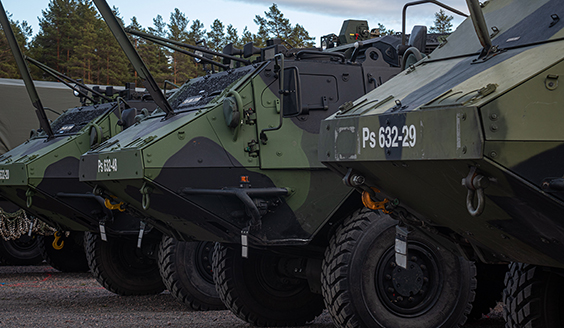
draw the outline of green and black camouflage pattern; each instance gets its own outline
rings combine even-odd
[[[366,60],[361,64],[346,63],[342,55],[307,51],[284,60],[284,73],[278,72],[276,60],[270,60],[194,79],[183,86],[169,101],[176,114],[164,120],[164,114],[152,115],[81,157],[80,179],[116,197],[144,215],[149,223],[180,240],[205,240],[240,243],[242,230],[252,225],[249,235],[251,245],[304,245],[310,242],[342,207],[342,203],[355,202],[348,210],[359,207],[359,200],[351,198],[351,190],[319,162],[317,152],[320,120],[337,111],[340,104],[354,99],[377,87],[371,77],[384,81],[399,72],[399,68],[391,66],[380,57]],[[291,71],[298,72],[300,87],[295,98],[280,95],[279,77]],[[294,117],[284,117],[280,129],[280,110],[288,112],[297,108],[298,100],[291,103],[291,99],[299,99],[302,113]],[[234,194],[244,189],[250,191],[253,205],[246,204]],[[260,213],[260,222],[250,223],[254,205]],[[239,119],[230,120],[233,108],[240,113]],[[274,129],[264,132],[268,140],[260,141],[264,129]]]
[[[117,134],[132,123],[132,119],[138,110],[129,106],[134,104],[144,108],[155,109],[154,103],[142,100],[139,96],[138,100],[130,100],[127,105],[123,101],[84,106],[68,109],[50,124],[56,137],[48,139],[44,132],[38,133],[19,146],[0,156],[0,195],[46,222],[62,230],[85,231],[97,231],[100,221],[108,220],[108,233],[121,232],[135,232],[139,230],[139,220],[117,210],[111,211],[104,206],[104,199],[92,194],[92,187],[79,182],[78,173],[80,156],[95,145]]]
[[[564,174],[564,130],[559,126],[564,118],[564,93],[559,85],[559,76],[564,74],[564,8],[561,1],[492,0],[484,3],[482,8],[493,45],[498,48],[479,59],[482,48],[470,19],[465,20],[442,46],[435,50],[432,54],[365,96],[358,98],[351,107],[339,112],[322,122],[318,159],[343,176],[348,172],[361,175],[366,179],[365,186],[380,189],[375,198],[400,201],[398,207],[387,205],[393,216],[437,239],[446,238],[455,244],[454,248],[470,257],[487,262],[513,261],[564,268],[564,222],[561,217],[564,209],[564,194],[559,185]],[[465,203],[470,189],[460,183],[468,176],[472,167],[490,183],[483,189],[485,196],[483,212],[476,216],[471,216]]]

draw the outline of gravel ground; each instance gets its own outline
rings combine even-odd
[[[159,327],[232,328],[253,327],[226,311],[218,311],[198,312],[189,310],[183,305],[179,303],[167,292],[152,296],[122,297],[109,292],[99,285],[89,273],[62,273],[47,265],[26,267],[14,266],[0,266],[0,327]],[[463,328],[503,328],[503,323],[498,319],[486,319],[466,324]],[[314,328],[334,328],[330,317],[325,311],[315,322],[307,327]]]

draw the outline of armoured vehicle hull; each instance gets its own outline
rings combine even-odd
[[[35,137],[1,156],[0,172],[4,173],[0,183],[0,195],[54,226],[58,227],[62,230],[83,231],[98,230],[100,218],[109,213],[103,213],[103,204],[96,200],[91,193],[92,188],[79,182],[78,175],[79,156],[90,148],[92,143],[89,131],[91,126],[101,132],[101,138],[116,134],[123,128],[116,123],[120,120],[118,106],[115,102],[93,106],[79,107],[68,110],[53,123],[57,136],[49,141],[46,137]],[[138,226],[130,229],[138,232]],[[99,213],[97,217],[94,213]]]
[[[170,100],[174,107],[179,107],[175,116],[163,121],[162,116],[154,115],[83,156],[80,171],[81,180],[98,186],[146,214],[151,223],[183,240],[197,239],[238,243],[241,239],[240,231],[251,225],[244,211],[262,211],[262,227],[248,234],[253,244],[296,245],[308,244],[321,227],[350,195],[350,189],[343,186],[317,160],[317,148],[318,122],[329,113],[336,111],[339,103],[363,94],[372,87],[363,77],[369,72],[385,80],[399,69],[375,62],[358,65],[346,65],[329,61],[336,54],[316,54],[323,60],[307,59],[285,62],[286,71],[297,71],[301,82],[300,105],[310,112],[294,118],[284,118],[280,129],[266,132],[268,140],[262,143],[260,137],[261,131],[279,126],[280,106],[287,108],[291,99],[280,100],[278,96],[278,76],[274,71],[275,62],[271,61],[192,80]],[[224,111],[231,98],[236,100],[242,115],[234,128],[227,126]],[[238,194],[241,190],[258,201],[248,207]],[[120,167],[116,170],[102,164],[118,162]]]
[[[323,123],[320,160],[344,174],[348,168],[362,172],[374,187],[381,189],[389,199],[397,199],[421,221],[433,225],[450,227],[459,235],[489,249],[499,259],[554,266],[564,266],[564,258],[554,242],[563,236],[563,227],[555,214],[562,209],[562,194],[557,190],[546,190],[543,185],[547,178],[561,176],[558,166],[559,150],[564,136],[556,126],[562,94],[558,88],[558,77],[564,70],[560,24],[551,25],[550,14],[559,9],[552,1],[532,4],[516,1],[494,1],[484,7],[485,18],[500,31],[491,41],[501,49],[489,58],[477,59],[480,47],[472,30],[472,23],[468,19],[449,39],[446,45],[418,64],[358,101],[353,109],[330,118]],[[480,216],[472,216],[466,205],[468,189],[460,183],[472,167],[491,182],[484,190],[486,207]],[[548,23],[529,26],[530,21],[548,16]],[[509,20],[500,18],[508,11],[519,12]]]
[[[293,326],[306,324],[327,307],[338,325],[354,322],[353,326],[405,327],[423,322],[423,327],[452,327],[462,324],[470,310],[475,291],[475,265],[444,249],[436,249],[423,234],[411,248],[414,254],[407,271],[395,267],[393,240],[396,222],[388,216],[362,211],[359,197],[318,161],[319,121],[338,110],[339,105],[366,93],[399,72],[401,65],[395,47],[382,37],[349,47],[350,51],[329,53],[311,49],[287,49],[275,41],[262,50],[246,44],[244,52],[227,45],[228,53],[249,56],[260,52],[260,62],[191,80],[163,104],[162,112],[154,114],[80,157],[80,180],[95,186],[95,193],[106,197],[113,196],[144,221],[180,241],[202,240],[217,241],[212,260],[213,279],[220,297],[227,307],[243,320],[259,326]],[[131,62],[140,62],[121,28],[104,0],[94,0]],[[381,268],[376,275],[366,270],[373,267]],[[403,287],[395,283],[397,279],[410,282]]]
[[[2,114],[0,121],[0,155],[19,145],[29,138],[31,130],[38,127],[36,115],[28,109],[33,107],[26,92],[24,81],[13,79],[0,79],[0,99],[4,100],[1,110]],[[35,236],[23,236],[17,237],[5,231],[4,237],[10,238],[10,240],[0,239],[0,261],[5,264],[32,265],[42,262],[43,258],[38,247],[38,242]],[[57,82],[39,82],[35,84],[39,94],[45,99],[46,105],[56,111],[79,105],[79,101],[68,88]],[[9,201],[0,198],[0,215],[7,217],[21,215],[20,208]],[[53,120],[59,115],[49,111],[48,116]]]
[[[346,183],[362,191],[366,206],[387,211],[405,225],[425,233],[441,245],[469,258],[487,263],[523,262],[512,264],[506,279],[505,301],[508,326],[559,327],[562,323],[560,313],[550,310],[563,304],[548,294],[541,301],[542,288],[553,289],[561,293],[564,227],[559,213],[563,211],[562,172],[559,163],[564,135],[558,126],[564,97],[558,85],[559,76],[564,73],[562,5],[557,1],[520,1],[500,0],[487,2],[480,7],[476,1],[468,0],[472,17],[460,25],[443,46],[365,97],[359,98],[348,110],[339,112],[322,122],[319,160],[344,177]]]

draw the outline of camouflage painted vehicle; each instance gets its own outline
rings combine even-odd
[[[133,83],[120,91],[114,91],[113,87],[106,87],[104,91],[99,92],[73,80],[78,86],[74,88],[83,100],[83,106],[68,109],[51,123],[47,119],[45,112],[30,76],[24,59],[11,32],[5,12],[1,7],[0,19],[26,85],[30,97],[40,120],[41,129],[37,130],[28,141],[0,156],[0,195],[60,231],[51,237],[40,237],[47,240],[42,244],[53,244],[45,253],[47,261],[55,267],[64,271],[88,271],[89,267],[103,286],[112,291],[122,295],[155,293],[164,290],[156,260],[156,248],[160,241],[161,233],[146,229],[146,242],[141,246],[136,243],[139,234],[140,220],[120,211],[119,204],[105,200],[91,193],[92,189],[78,180],[78,167],[80,155],[92,147],[115,135],[134,123],[137,115],[145,115],[157,106],[143,93],[136,92]],[[98,230],[104,223],[108,234],[100,236],[87,234],[86,243],[87,257],[84,253],[84,232]],[[108,243],[102,243],[99,238],[108,239]]]
[[[2,102],[0,121],[0,155],[1,155],[27,140],[32,129],[37,128],[37,118],[33,112],[24,109],[32,106],[22,80],[12,79],[0,79],[0,98]],[[39,248],[38,240],[35,235],[11,233],[17,224],[26,214],[21,209],[5,199],[0,198],[0,237],[0,262],[4,264],[19,265],[34,265],[44,261]],[[39,93],[45,100],[46,105],[57,110],[78,105],[79,101],[66,86],[56,82],[36,82],[35,85]],[[53,120],[59,115],[55,112],[48,112],[48,117]],[[30,223],[34,220],[28,219],[25,223]],[[26,233],[31,227],[27,226]]]
[[[563,92],[559,88],[559,76],[564,74],[564,7],[560,1],[491,0],[480,5],[474,0],[467,0],[472,19],[464,21],[442,47],[371,93],[356,100],[352,106],[335,114],[322,123],[318,159],[345,178],[346,183],[360,190],[366,207],[387,211],[401,223],[399,236],[411,245],[411,234],[425,234],[434,239],[438,247],[446,248],[469,259],[486,263],[511,263],[505,279],[504,302],[507,327],[564,327],[563,303],[564,281],[564,225],[561,218],[564,207],[564,185],[562,165],[564,134],[557,121],[562,117]]]
[[[260,60],[243,66],[191,80],[179,89],[158,111],[81,156],[79,178],[95,187],[95,193],[105,198],[113,196],[129,211],[176,240],[184,242],[196,240],[217,242],[213,258],[213,274],[218,292],[227,307],[241,318],[255,325],[272,326],[304,325],[324,309],[323,289],[330,293],[336,292],[339,284],[330,278],[335,275],[339,260],[347,256],[341,247],[360,229],[370,230],[370,234],[385,236],[375,244],[372,239],[358,242],[359,249],[350,265],[353,270],[362,270],[363,259],[385,256],[387,262],[375,279],[386,284],[392,291],[384,291],[394,297],[389,305],[372,314],[362,310],[364,318],[355,322],[352,326],[375,325],[374,316],[382,317],[386,327],[392,327],[399,314],[394,312],[395,303],[404,301],[411,311],[427,311],[427,327],[450,327],[464,321],[474,295],[475,269],[472,264],[447,252],[433,251],[431,242],[423,235],[418,236],[419,276],[405,276],[395,266],[393,247],[396,222],[387,216],[361,210],[362,205],[354,190],[346,186],[318,161],[319,121],[339,110],[339,105],[364,94],[400,71],[400,62],[388,63],[377,46],[381,39],[357,48],[348,61],[342,53],[316,50],[288,49],[275,42],[260,51]],[[96,5],[130,60],[137,63],[138,57],[108,5],[103,0],[95,0]],[[436,289],[437,282],[445,275],[459,278],[442,291]],[[422,326],[419,321],[409,320],[407,314],[402,322],[404,327]],[[335,321],[344,326],[350,313],[336,314]],[[451,266],[439,271],[434,257],[448,262]],[[395,287],[411,296],[401,300],[395,295]],[[250,45],[241,54],[255,55],[258,51]],[[365,55],[361,64],[350,60],[358,57],[361,50]],[[333,299],[325,297],[330,307],[340,307]],[[385,49],[393,55],[397,49],[389,44]],[[353,302],[372,302],[373,292],[366,301],[360,298]],[[437,297],[444,294],[452,296],[444,300]],[[321,275],[322,261],[327,269]]]

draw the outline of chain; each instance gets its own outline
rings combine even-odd
[[[26,234],[30,233],[42,235],[52,235],[56,230],[33,216],[28,217],[27,213],[22,208],[13,213],[6,212],[0,207],[0,236],[5,240],[15,240]]]

